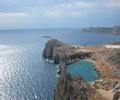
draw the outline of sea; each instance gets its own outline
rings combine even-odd
[[[45,44],[50,38],[44,37],[47,36],[53,38],[55,38],[65,43],[79,45],[97,45],[115,42],[120,40],[120,35],[108,34],[89,33],[81,32],[81,28],[53,28],[49,29],[12,29],[0,30],[0,100],[53,100],[54,96],[54,89],[56,85],[57,81],[57,70],[56,64],[51,63],[46,61],[42,57],[42,53],[45,46]]]

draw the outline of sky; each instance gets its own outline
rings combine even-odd
[[[42,28],[81,28],[93,26],[96,27],[111,27],[115,25],[120,25],[120,0],[0,0],[0,29],[15,29]]]

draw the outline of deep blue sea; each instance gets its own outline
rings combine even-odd
[[[95,45],[108,43],[118,41],[120,41],[120,35],[105,34],[87,33],[83,33],[82,34],[81,29],[71,29],[67,28],[69,29],[30,29],[10,30],[0,30],[0,100],[53,100],[54,88],[56,84],[57,80],[57,76],[56,75],[57,69],[56,65],[50,63],[45,61],[42,57],[42,53],[46,42],[47,42],[48,38],[43,38],[43,36],[50,36],[66,43],[80,45]]]

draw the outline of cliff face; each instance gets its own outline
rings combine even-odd
[[[117,26],[117,25],[113,27],[112,33],[115,34],[120,34],[120,26]]]
[[[95,92],[86,82],[84,82],[83,78],[80,76],[75,77],[71,77],[70,73],[66,72],[62,74],[60,78],[58,78],[57,86],[56,87],[54,91],[54,100],[94,100],[94,97],[93,96]]]
[[[54,48],[57,48],[63,45],[63,43],[59,41],[56,40],[56,39],[52,39],[50,40],[46,43],[45,48],[43,52],[43,57],[46,58],[52,58],[54,56],[52,55],[54,51]]]
[[[52,40],[49,40],[46,44],[45,48],[43,52],[43,57],[46,58],[52,59],[55,63],[66,62],[67,62],[67,61],[69,54],[71,54],[73,50],[73,46],[72,48],[71,46],[67,44],[63,44],[63,43],[55,39],[50,39]]]
[[[80,59],[83,59],[85,57],[89,57],[90,55],[90,53],[76,54],[74,54],[74,52],[75,48],[72,46],[68,44],[65,44],[55,39],[52,39],[50,40],[46,43],[45,48],[42,55],[43,55],[44,58],[46,58],[50,59],[54,61],[54,63],[61,64],[66,64],[64,65],[70,64]]]

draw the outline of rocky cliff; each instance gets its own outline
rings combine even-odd
[[[86,32],[99,33],[105,33],[118,34],[119,36],[120,32],[120,26],[116,25],[113,27],[91,27],[87,29],[88,28],[85,28],[81,31]]]
[[[85,82],[84,81],[82,77],[80,76],[75,77],[71,77],[70,73],[66,72],[62,74],[60,78],[58,78],[58,80],[57,85],[54,91],[54,100],[94,100],[94,96],[95,92],[91,87],[90,85]]]
[[[55,39],[52,39],[50,40],[46,43],[45,48],[42,55],[44,56],[42,57],[55,61],[53,62],[59,64],[63,64],[67,65],[73,63],[78,60],[81,59],[86,58],[84,57],[89,57],[90,55],[90,53],[86,52],[88,53],[74,53],[75,48],[71,45],[63,43]]]
[[[43,52],[43,57],[46,58],[53,60],[55,64],[56,63],[59,64],[61,62],[67,63],[68,56],[72,53],[74,48],[71,46],[67,44],[63,44],[63,43],[55,39],[52,39],[50,40],[46,43],[45,48]]]
[[[115,25],[112,30],[112,33],[115,34],[120,34],[120,26],[116,25]]]

